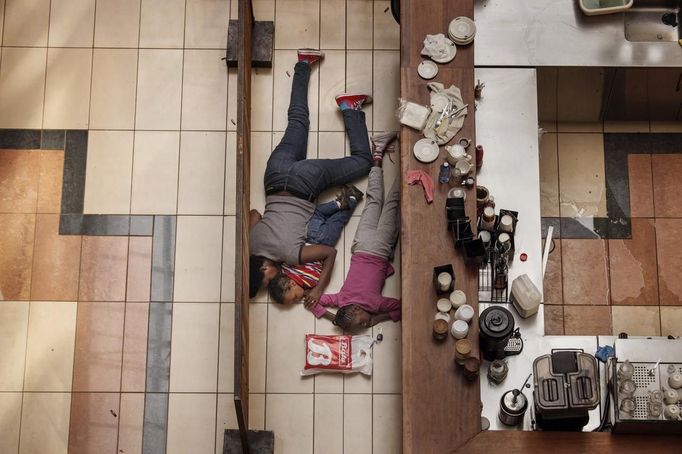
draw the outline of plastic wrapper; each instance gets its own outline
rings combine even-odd
[[[399,106],[397,110],[397,116],[401,124],[411,127],[417,130],[422,131],[431,112],[431,108],[400,98],[399,99]]]
[[[373,367],[371,351],[374,340],[370,335],[325,335],[307,334],[305,338],[306,352],[305,366],[301,372],[302,376],[324,373],[341,373],[345,374],[360,373],[371,376]]]

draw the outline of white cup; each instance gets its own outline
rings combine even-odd
[[[464,321],[465,323],[469,323],[472,319],[474,315],[474,311],[473,307],[467,304],[463,304],[465,305],[460,306],[455,313],[455,319]]]
[[[459,144],[456,144],[445,147],[449,157],[455,162],[465,157],[467,153],[466,152],[465,147]]]
[[[448,291],[450,288],[452,282],[452,278],[450,274],[445,272],[441,272],[437,277],[439,289],[441,291]]]
[[[468,333],[468,324],[461,320],[455,320],[452,325],[451,330],[451,335],[456,339],[462,339],[466,337]]]
[[[679,396],[677,390],[673,389],[664,389],[663,393],[664,401],[667,405],[672,405],[676,404],[679,400]]]
[[[504,215],[500,218],[499,229],[500,231],[505,232],[512,232],[513,228],[513,220],[512,216],[508,215]]]
[[[434,318],[434,320],[443,320],[448,323],[450,322],[450,316],[449,312],[437,312]]]
[[[441,312],[446,313],[450,311],[452,307],[452,305],[449,299],[445,298],[442,298],[437,301],[437,308],[439,312]]]
[[[459,169],[462,175],[467,175],[471,170],[473,166],[468,160],[464,159],[459,159],[455,165],[456,168]]]
[[[679,389],[682,388],[682,374],[678,373],[672,373],[668,378],[668,384],[671,388],[675,389]]]
[[[463,305],[466,304],[467,299],[466,298],[466,294],[461,290],[454,290],[450,295],[449,299],[451,303],[452,308],[456,310]]]
[[[667,405],[664,410],[664,415],[666,419],[675,420],[679,420],[681,419],[680,410],[678,406],[676,405]]]

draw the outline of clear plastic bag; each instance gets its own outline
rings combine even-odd
[[[419,131],[422,131],[431,112],[431,108],[400,98],[399,99],[399,106],[396,113],[401,124],[411,127]]]
[[[306,351],[306,360],[301,375],[305,376],[321,373],[341,373],[346,374],[359,372],[366,375],[371,376],[373,367],[371,351],[374,340],[370,335],[325,335],[307,334],[305,339]]]

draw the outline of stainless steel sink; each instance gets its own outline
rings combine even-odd
[[[681,7],[682,0],[635,0],[633,6],[624,13],[624,26],[625,36],[628,41],[643,42],[676,42],[682,38],[682,28],[679,23],[682,22]]]

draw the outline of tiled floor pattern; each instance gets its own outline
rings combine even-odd
[[[677,251],[682,224],[682,212],[678,212],[675,195],[682,189],[677,177],[682,165],[682,154],[631,154],[627,157],[631,239],[571,239],[563,236],[554,240],[554,250],[550,255],[545,278],[545,314],[546,332],[550,334],[616,334],[623,332],[633,335],[682,335],[682,290],[678,276],[682,266]],[[549,122],[542,125],[547,131],[541,139],[541,190],[542,216],[586,217],[603,215],[606,205],[604,174],[604,133],[615,132],[682,132],[681,125],[650,122],[588,124],[582,123],[568,124]]]
[[[4,0],[0,6],[4,15],[0,67],[0,129],[47,130],[88,130],[83,213],[101,215],[154,215],[152,236],[94,236],[58,235],[63,150],[0,150],[0,224],[6,233],[0,241],[1,331],[0,356],[0,452],[38,452],[205,453],[222,452],[222,429],[236,426],[232,407],[233,267],[236,72],[226,70],[223,61],[227,20],[237,6],[221,0],[81,0],[65,4],[43,0]],[[313,72],[310,91],[311,133],[309,156],[336,157],[345,153],[343,125],[331,98],[341,90],[371,91],[376,102],[366,110],[370,132],[395,129],[394,105],[398,94],[398,28],[388,11],[388,1],[346,0],[255,0],[256,19],[276,21],[274,69],[256,71],[253,82],[252,207],[262,210],[264,199],[260,182],[267,155],[283,132],[296,47],[322,47],[327,53],[326,61]],[[375,376],[299,378],[305,332],[335,333],[329,322],[316,320],[300,306],[286,310],[269,303],[262,293],[251,308],[251,428],[275,430],[276,453],[400,452],[401,431],[400,324],[383,324],[384,341],[375,349]],[[331,291],[340,289],[350,258],[350,239],[358,222],[355,216],[341,241]],[[399,295],[399,272],[387,284],[387,294]],[[152,266],[169,262],[175,265],[170,287],[162,267]],[[386,163],[387,179],[397,175],[398,163]],[[152,247],[171,235],[174,248]]]

